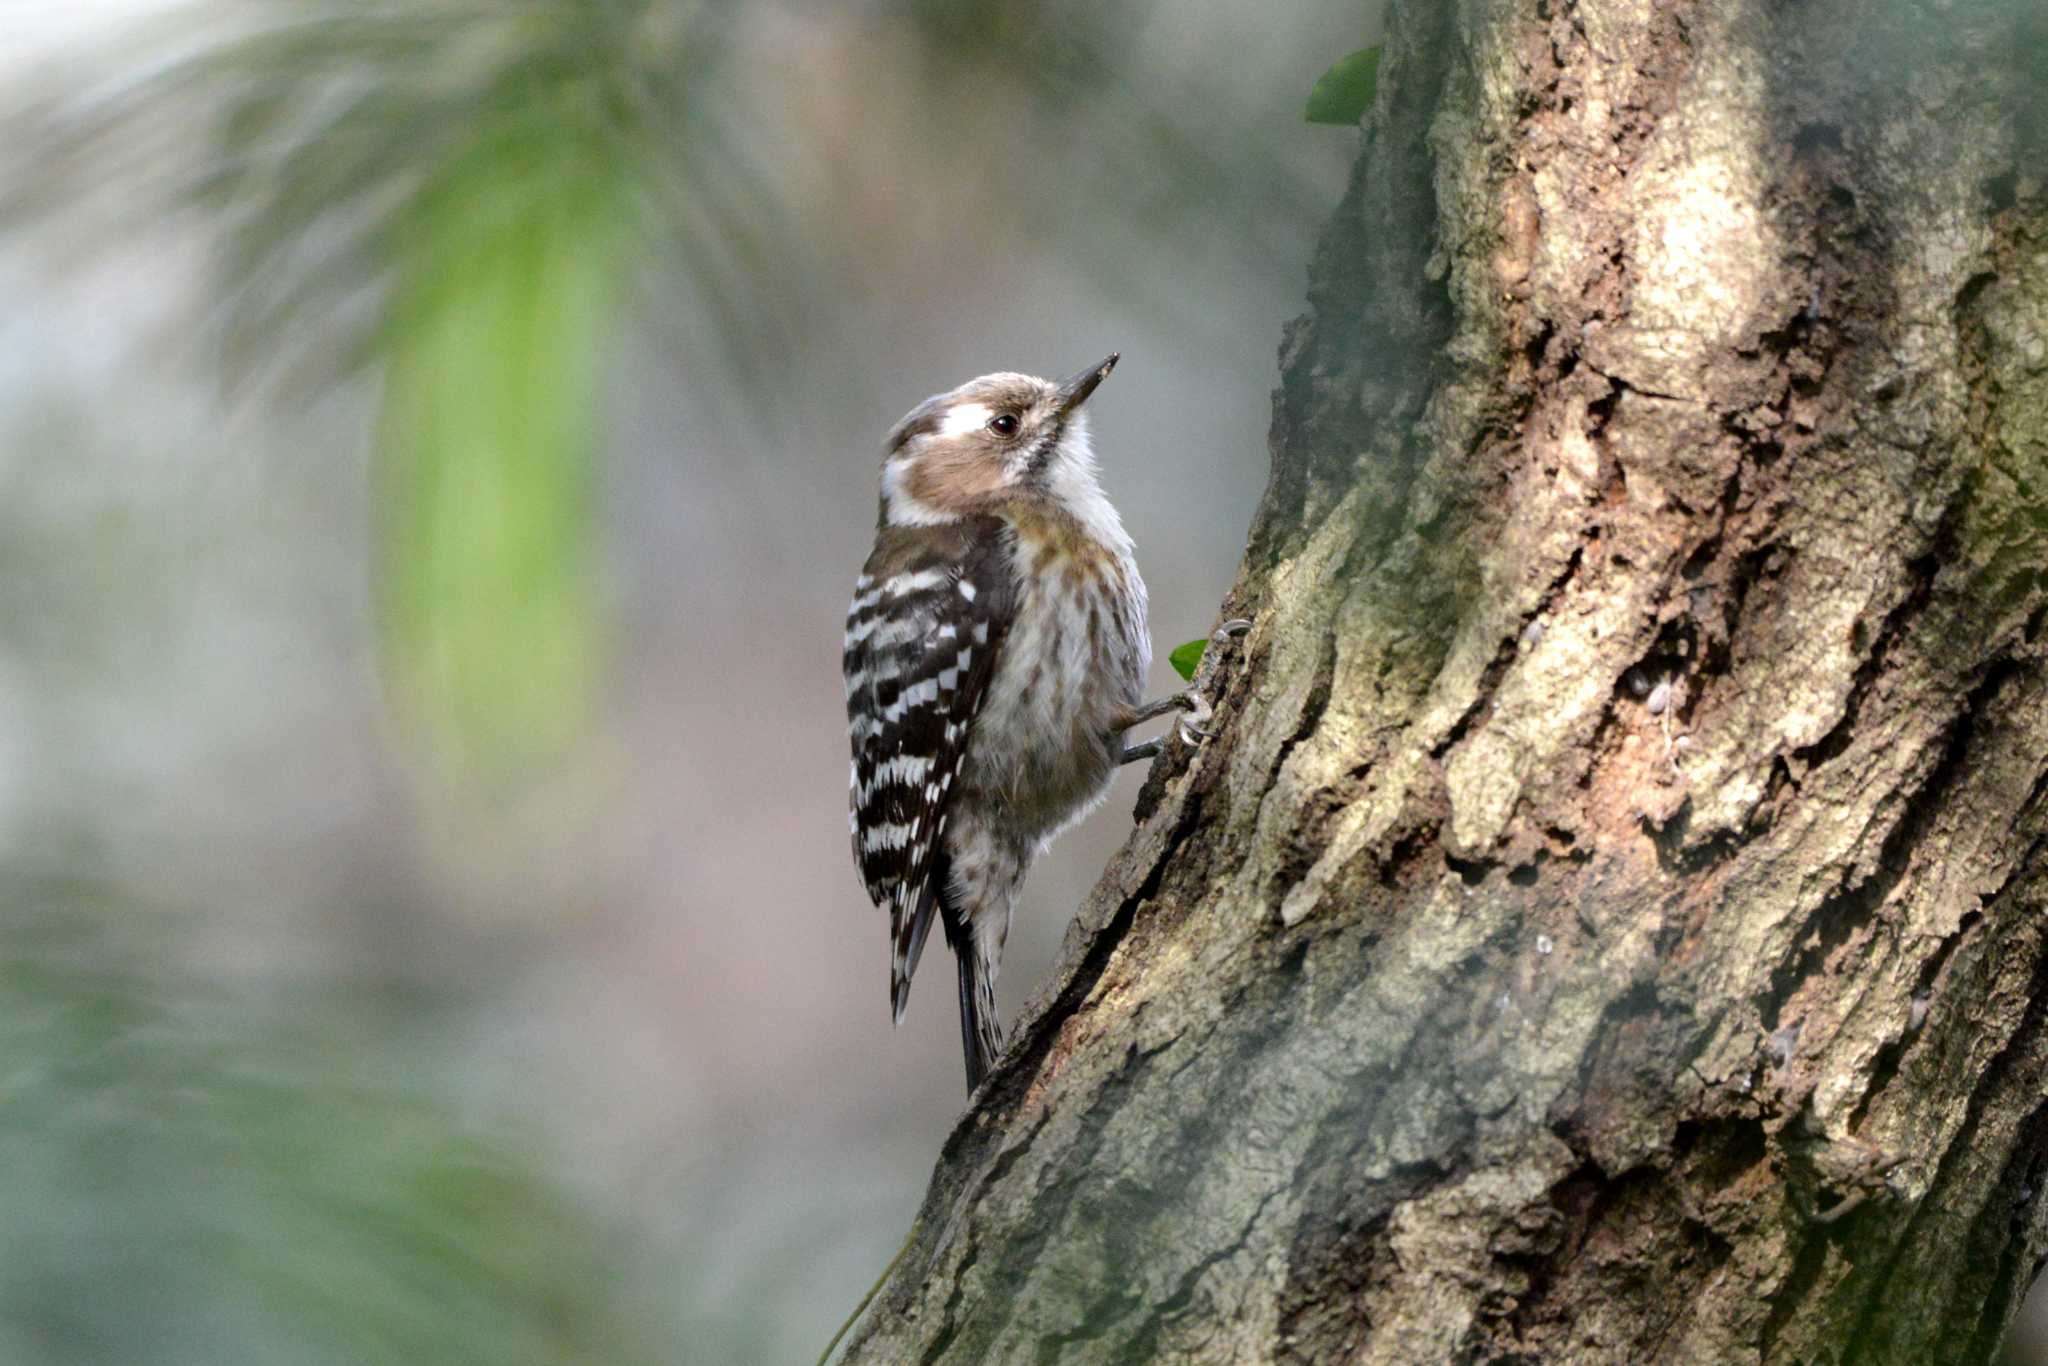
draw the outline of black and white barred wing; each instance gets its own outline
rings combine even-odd
[[[1009,599],[1006,558],[980,538],[907,555],[901,546],[880,546],[857,584],[848,619],[843,659],[853,755],[850,823],[855,859],[872,900],[890,910],[892,938],[891,1003],[899,1020],[907,1003],[910,982],[943,893],[941,844],[947,806],[973,724],[989,683]]]

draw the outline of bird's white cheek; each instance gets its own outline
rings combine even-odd
[[[957,520],[954,516],[923,502],[908,491],[907,481],[911,466],[910,460],[898,458],[885,463],[883,474],[883,485],[888,522],[898,526],[926,526],[937,525]]]

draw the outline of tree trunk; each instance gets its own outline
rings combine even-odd
[[[1227,613],[1257,620],[1243,644],[1213,648],[1197,680],[1218,699],[1219,731],[1198,754],[1171,752],[1140,799],[1139,828],[1071,929],[1062,963],[944,1152],[910,1247],[850,1353],[851,1361],[1984,1361],[2048,1250],[2048,945],[2042,851],[2048,844],[2048,199],[2043,186],[2041,19],[1993,0],[1859,5],[1841,0],[1397,0],[1360,161],[1313,269],[1310,310],[1284,340],[1268,488]]]

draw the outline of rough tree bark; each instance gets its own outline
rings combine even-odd
[[[910,1249],[849,1354],[854,1361],[1983,1361],[2048,1250],[2048,953],[2043,850],[2048,847],[2048,244],[2036,7],[1975,0],[1397,0],[1360,162],[1312,271],[1311,310],[1284,339],[1269,485],[1227,613],[1257,618],[1252,636],[1204,661],[1222,730],[1199,754],[1173,753],[1141,797],[1138,830],[1081,915],[999,1070],[946,1146]]]

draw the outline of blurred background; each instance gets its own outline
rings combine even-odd
[[[856,881],[845,834],[846,739],[837,661],[846,596],[872,537],[879,438],[918,399],[992,368],[1063,374],[1119,349],[1124,361],[1092,406],[1105,483],[1140,547],[1159,654],[1211,628],[1267,470],[1264,436],[1282,322],[1303,309],[1307,254],[1340,193],[1358,135],[1302,118],[1315,78],[1377,35],[1377,2],[1037,4],[1024,1],[700,4],[682,0],[105,0],[38,6],[0,4],[0,1172],[0,1362],[809,1362],[897,1248],[963,1097],[949,969],[927,965],[902,1030],[888,1026],[886,925]],[[1006,1018],[1049,967],[1068,918],[1128,828],[1136,771],[1056,848],[1031,881],[1000,983]]]

